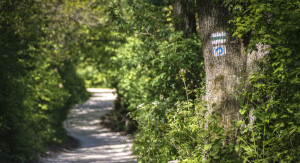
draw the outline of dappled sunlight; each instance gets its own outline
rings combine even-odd
[[[80,141],[80,148],[74,150],[58,154],[57,156],[50,158],[43,158],[41,162],[109,162],[136,162],[136,158],[133,156],[131,156],[131,151],[132,141],[126,136],[121,135],[120,133],[112,132],[108,129],[100,125],[100,118],[105,115],[108,111],[113,109],[113,102],[116,98],[115,90],[111,89],[101,89],[89,88],[88,91],[93,95],[88,101],[83,104],[76,105],[69,113],[68,118],[64,123],[64,127],[65,127],[69,135]]]

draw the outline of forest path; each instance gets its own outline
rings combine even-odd
[[[76,149],[60,153],[54,156],[39,159],[39,163],[67,163],[71,162],[82,163],[89,163],[93,162],[102,163],[130,163],[137,162],[134,156],[131,156],[131,140],[127,137],[115,132],[111,132],[110,129],[105,128],[100,125],[100,118],[106,114],[113,109],[113,102],[116,98],[116,94],[115,94],[113,89],[99,89],[91,88],[87,90],[92,93],[91,97],[88,101],[83,104],[75,106],[69,113],[68,118],[65,122],[64,125],[67,130],[68,134],[76,139],[80,142],[80,147]]]

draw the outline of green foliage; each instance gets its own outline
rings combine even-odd
[[[96,73],[95,75],[102,74],[101,80],[105,79],[112,83],[109,77],[112,66],[108,61],[110,57],[114,55],[115,50],[123,39],[110,30],[110,26],[103,5],[107,3],[106,1],[68,1],[63,0],[45,1],[39,0],[17,1],[5,0],[0,2],[0,43],[1,47],[0,52],[0,86],[1,90],[0,99],[0,160],[6,162],[26,162],[37,157],[50,146],[62,144],[66,137],[66,133],[61,123],[66,119],[69,110],[74,104],[85,101],[89,95],[86,91],[83,79],[77,75],[77,71],[84,71],[86,66],[92,66]]]
[[[139,158],[139,162],[164,162],[177,159],[187,162],[275,162],[283,161],[288,162],[299,161],[299,56],[299,1],[265,1],[251,0],[247,1],[233,0],[227,0],[223,1],[234,17],[230,22],[235,36],[239,37],[248,47],[247,51],[256,50],[258,44],[267,45],[265,51],[269,51],[268,55],[262,60],[257,73],[253,74],[250,83],[252,84],[237,97],[241,104],[242,108],[239,113],[243,116],[242,120],[236,122],[236,127],[229,131],[224,130],[219,124],[220,116],[216,113],[207,113],[202,97],[204,93],[204,78],[203,59],[201,55],[201,45],[196,37],[183,38],[181,33],[174,32],[174,21],[172,15],[173,9],[169,3],[145,0],[141,1],[125,0],[118,3],[112,3],[112,7],[106,10],[109,14],[118,31],[128,35],[127,44],[117,50],[117,55],[113,59],[118,71],[116,76],[120,107],[128,109],[132,118],[138,122],[138,129],[134,142],[133,151]]]
[[[232,130],[226,131],[219,122],[222,117],[217,113],[208,113],[202,98],[205,93],[205,75],[201,44],[196,33],[183,34],[184,31],[175,31],[175,21],[172,1],[144,0],[82,1],[62,1],[58,0],[49,2],[36,0],[16,1],[7,0],[0,2],[0,71],[0,159],[9,162],[27,162],[36,157],[51,144],[62,144],[66,135],[62,125],[68,111],[74,103],[83,102],[88,96],[83,85],[117,87],[118,99],[116,105],[121,113],[127,113],[138,125],[132,152],[138,156],[139,162],[165,162],[177,159],[186,162],[299,162],[300,142],[299,116],[300,86],[299,76],[300,68],[299,26],[300,2],[291,0],[223,0],[234,17],[231,21],[234,34],[248,46],[247,51],[256,50],[258,44],[266,45],[268,53],[261,61],[256,73],[250,79],[250,86],[237,96],[241,104],[240,113],[243,117]],[[189,1],[187,6],[195,7],[194,1]],[[80,71],[80,77],[75,73]],[[85,84],[81,77],[86,79]]]
[[[261,44],[268,45],[269,48],[264,50],[269,51],[268,55],[261,61],[257,72],[250,78],[251,87],[244,91],[242,95],[244,98],[240,99],[243,108],[240,111],[248,127],[241,127],[241,135],[237,138],[240,143],[240,154],[244,161],[257,162],[296,162],[300,160],[299,155],[300,151],[299,126],[300,128],[299,115],[300,98],[299,72],[300,64],[299,43],[300,29],[299,31],[300,5],[299,1],[287,1],[283,0],[273,1],[260,1],[252,0],[250,1],[227,1],[229,7],[236,16],[232,23],[236,26],[235,31],[235,35],[249,41],[248,47],[249,51],[255,49],[257,44]]]
[[[251,78],[252,88],[244,92],[244,97],[246,98],[243,102],[243,108],[240,112],[245,116],[245,121],[249,123],[250,120],[249,115],[252,111],[255,118],[255,124],[242,129],[242,134],[239,138],[247,148],[242,155],[246,160],[271,162],[269,161],[284,161],[288,162],[295,161],[299,161],[299,151],[300,153],[299,145],[300,141],[299,138],[300,134],[299,127],[299,87],[297,82],[299,73],[299,65],[298,61],[285,62],[282,58],[286,58],[288,56],[277,55],[276,59],[269,56],[266,57],[266,63],[272,63],[272,65],[267,66],[264,62],[261,66],[261,72],[257,73]],[[288,68],[283,70],[282,66]],[[278,56],[281,60],[276,60]],[[296,66],[298,68],[292,69]]]
[[[176,111],[174,106],[177,101],[185,101],[187,93],[191,98],[195,98],[194,92],[185,92],[183,82],[180,77],[182,73],[184,75],[186,87],[196,88],[197,74],[200,75],[201,66],[200,45],[194,38],[182,39],[182,34],[171,36],[170,41],[161,43],[158,47],[158,54],[150,58],[146,58],[147,62],[140,61],[143,66],[135,68],[131,68],[129,79],[121,80],[118,88],[121,90],[126,88],[125,98],[130,100],[128,102],[132,117],[139,123],[139,131],[135,138],[135,144],[133,148],[134,152],[140,156],[142,161],[147,162],[156,162],[167,161],[168,159],[175,158],[177,152],[169,141],[172,135],[169,130],[170,126],[168,124],[168,114],[172,114]],[[127,83],[138,89],[131,90],[127,85]],[[139,74],[137,78],[133,78],[135,73]],[[190,67],[190,65],[198,65],[195,67]],[[194,62],[196,64],[189,64]],[[140,86],[138,88],[134,85]],[[135,93],[140,92],[139,95]]]
[[[170,25],[171,21],[172,23],[170,6],[166,6],[153,4],[148,1],[124,1],[121,10],[118,5],[108,11],[116,24],[119,31],[130,34],[125,45],[117,50],[117,55],[112,58],[113,62],[118,68],[115,76],[118,81],[117,87],[119,98],[119,105],[130,112],[130,117],[138,123],[138,129],[135,136],[133,148],[133,153],[138,156],[140,162],[165,162],[177,158],[180,152],[184,152],[184,148],[177,150],[177,143],[187,141],[186,147],[192,144],[191,139],[188,135],[181,137],[176,133],[173,120],[173,115],[177,112],[176,103],[184,103],[187,97],[191,100],[196,99],[196,93],[192,91],[185,92],[188,90],[204,88],[200,83],[204,79],[203,62],[201,44],[198,37],[191,34],[189,38],[184,38],[182,32],[175,33]],[[175,134],[176,136],[176,145],[170,141]],[[125,13],[129,14],[124,16],[117,13]],[[197,130],[194,130],[192,136],[195,136]],[[196,126],[198,121],[192,122]],[[123,29],[124,26],[129,29]],[[197,120],[194,116],[193,120]],[[185,132],[181,131],[182,135]]]
[[[68,104],[70,108],[73,104],[75,104],[79,102],[83,102],[88,99],[86,98],[89,96],[85,89],[85,86],[83,80],[77,76],[76,69],[74,63],[70,60],[65,60],[62,66],[60,67],[59,67],[58,71],[63,81],[62,84],[64,89],[66,89],[71,96],[70,97],[66,104],[67,106]]]
[[[1,60],[0,58],[1,66],[1,80],[0,88],[1,86],[0,124],[0,132],[1,136],[0,149],[0,156],[1,160],[9,160],[13,159],[18,160],[24,160],[23,155],[21,154],[32,155],[31,141],[24,141],[30,138],[26,130],[28,127],[25,123],[24,115],[26,112],[26,107],[23,103],[27,85],[25,78],[26,78],[26,69],[31,69],[31,62],[33,62],[32,56],[30,55],[28,47],[30,43],[36,39],[36,35],[25,34],[26,28],[25,30],[24,25],[29,25],[29,22],[22,19],[19,15],[24,15],[24,19],[29,17],[27,14],[21,13],[28,11],[29,6],[27,5],[22,6],[16,5],[9,1],[2,2],[1,17],[1,24],[0,29],[1,33]],[[21,12],[15,12],[19,10]],[[23,32],[16,32],[21,31]]]
[[[76,75],[74,65],[76,61],[67,60],[74,49],[70,48],[67,50],[62,48],[62,37],[52,37],[54,25],[50,17],[43,17],[48,10],[42,11],[42,7],[52,7],[54,4],[35,1],[2,1],[1,4],[0,30],[1,34],[0,39],[1,50],[0,61],[1,77],[0,84],[1,91],[0,98],[0,160],[6,162],[27,162],[33,159],[48,148],[48,146],[56,144],[62,144],[66,136],[66,133],[62,126],[62,122],[65,120],[67,113],[71,106],[86,99],[88,97],[82,80]]]
[[[93,66],[86,66],[88,65],[80,67],[82,66],[80,66],[77,70],[78,74],[81,78],[84,78],[85,86],[88,88],[98,88],[96,87],[103,88],[110,87],[110,83],[108,80],[107,74],[104,72],[100,71]]]
[[[299,161],[299,145],[300,141],[299,138],[300,134],[299,127],[299,100],[300,94],[298,78],[299,72],[299,54],[291,59],[289,55],[282,55],[283,53],[277,51],[277,54],[271,53],[266,57],[265,63],[261,63],[260,68],[261,71],[252,76],[251,80],[252,88],[244,92],[243,108],[241,112],[244,116],[246,121],[249,122],[249,113],[253,111],[253,115],[255,116],[255,125],[243,129],[242,135],[239,139],[249,146],[249,149],[243,153],[246,160],[264,161],[268,162],[273,161],[284,161],[288,162],[295,161]],[[251,139],[247,139],[250,135]]]

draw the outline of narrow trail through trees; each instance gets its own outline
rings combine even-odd
[[[113,102],[116,98],[115,91],[111,89],[96,89],[92,88],[87,90],[92,93],[91,98],[85,103],[80,105],[76,105],[70,112],[67,119],[64,124],[64,125],[67,130],[68,134],[76,139],[80,141],[80,147],[76,149],[60,153],[54,156],[49,157],[45,158],[41,158],[39,162],[41,163],[56,162],[54,163],[80,162],[84,162],[115,163],[119,163],[123,162],[126,163],[137,162],[134,156],[131,156],[131,140],[127,137],[120,134],[121,133],[112,132],[108,129],[100,125],[100,118],[113,109]]]

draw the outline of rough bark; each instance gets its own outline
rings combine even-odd
[[[239,111],[240,107],[239,103],[234,99],[235,92],[241,89],[245,80],[247,61],[247,57],[241,53],[242,49],[239,41],[232,37],[232,33],[228,30],[229,26],[228,22],[231,18],[231,17],[226,8],[220,3],[214,3],[210,0],[199,0],[198,3],[200,36],[203,44],[203,53],[205,61],[206,81],[206,92],[205,99],[208,103],[207,107],[209,112],[218,111],[222,116],[221,122],[227,130],[232,127],[232,120],[239,120],[240,118]],[[212,45],[212,33],[226,33],[226,42],[219,44]],[[214,56],[213,48],[218,46],[226,46],[226,54],[219,56]]]
[[[197,5],[200,35],[203,46],[203,51],[206,75],[206,94],[204,98],[207,102],[208,113],[216,111],[222,115],[220,123],[228,130],[232,127],[234,121],[238,121],[241,117],[239,113],[240,106],[236,98],[239,98],[239,92],[240,92],[249,85],[249,77],[255,70],[257,65],[256,62],[269,52],[263,50],[267,47],[262,45],[257,45],[258,51],[253,51],[248,54],[244,54],[245,50],[245,46],[243,42],[247,42],[247,40],[243,41],[242,39],[233,38],[228,21],[233,18],[228,11],[222,4],[222,2],[212,2],[212,0],[198,0]],[[217,33],[223,33],[222,36],[226,35],[225,41],[223,40],[218,43],[213,43],[213,35]],[[219,47],[224,48],[223,55],[217,56],[214,52]]]

